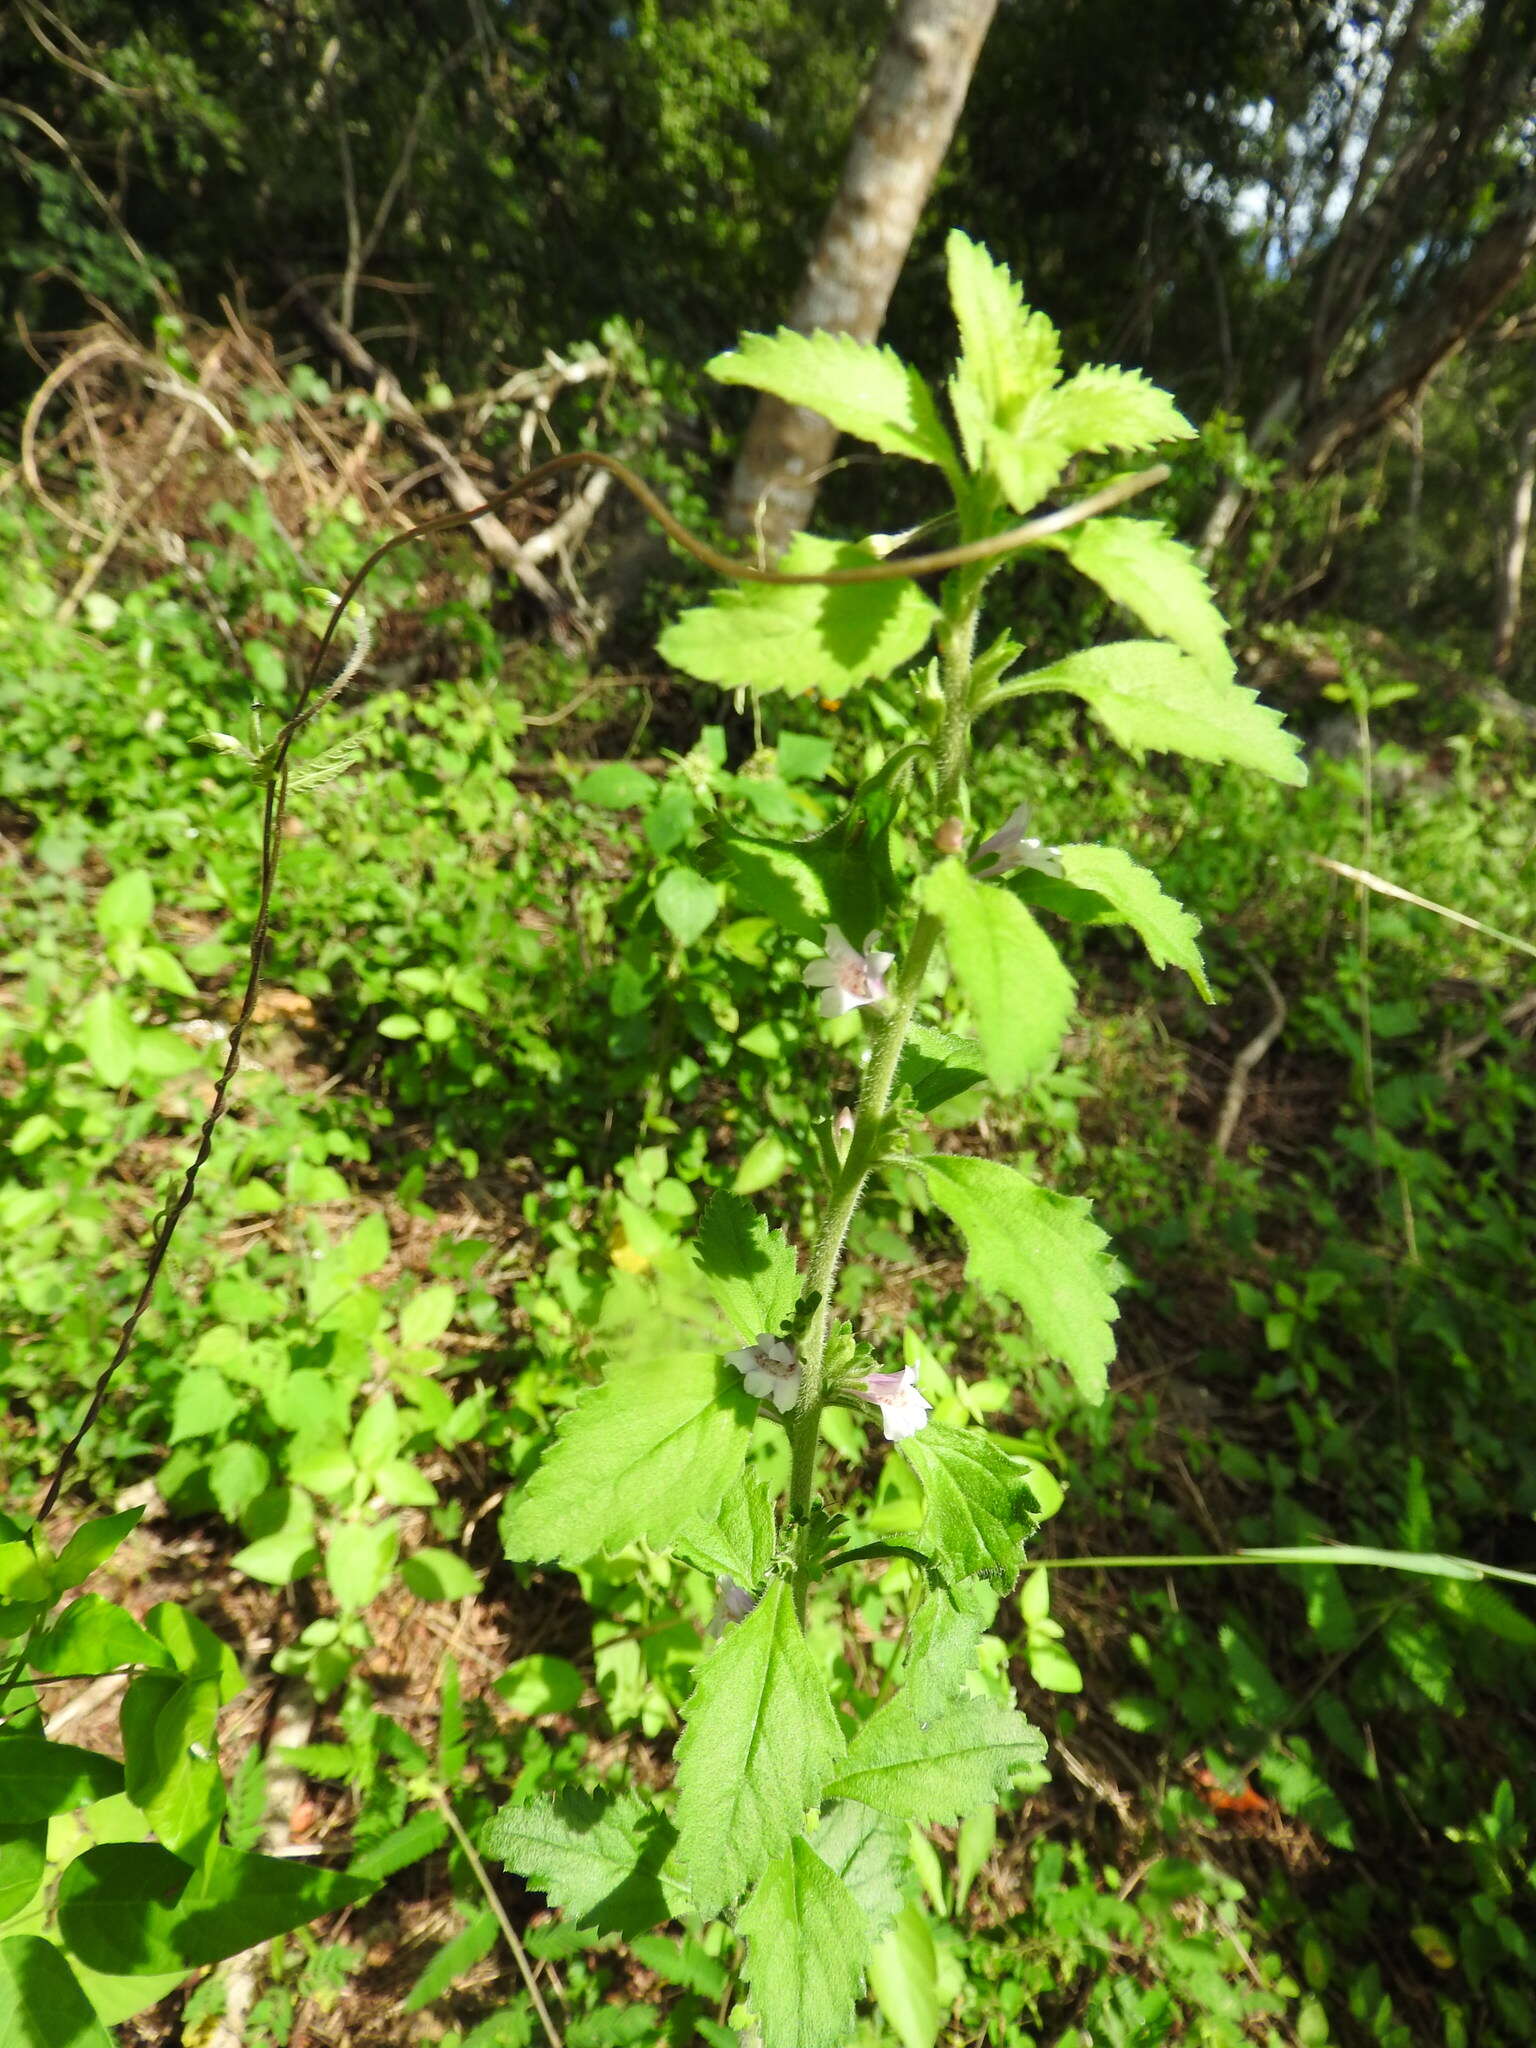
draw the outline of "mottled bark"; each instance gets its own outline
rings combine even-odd
[[[900,0],[861,107],[841,183],[788,317],[788,324],[803,333],[823,329],[873,341],[878,334],[923,208],[950,141],[998,0]],[[780,555],[792,533],[808,524],[820,477],[835,448],[837,433],[821,415],[766,395],[759,400],[730,485],[725,519],[733,531],[758,537],[768,560]]]
[[[1536,410],[1527,415],[1518,432],[1516,474],[1504,547],[1499,558],[1494,621],[1492,664],[1495,674],[1507,674],[1513,662],[1522,606],[1522,588],[1536,485]]]

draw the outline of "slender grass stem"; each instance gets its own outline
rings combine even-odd
[[[468,1863],[516,1963],[550,2048],[564,2048],[562,2038],[542,1997],[525,1948],[470,1837],[445,1793],[439,1790],[434,1793],[434,1800]]]

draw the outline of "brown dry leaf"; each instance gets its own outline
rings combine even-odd
[[[284,1022],[301,1029],[313,1029],[317,1023],[313,999],[297,991],[280,987],[268,986],[261,991],[253,1012],[253,1021],[258,1024]]]

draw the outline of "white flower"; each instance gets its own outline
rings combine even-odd
[[[761,1399],[771,1399],[781,1413],[787,1413],[797,1403],[800,1387],[800,1370],[792,1346],[766,1333],[760,1333],[754,1344],[728,1354],[726,1363],[742,1372],[746,1392]]]
[[[1046,875],[1059,878],[1063,872],[1058,849],[1044,844],[1038,837],[1028,836],[1030,806],[1025,802],[1016,808],[1001,828],[982,842],[976,850],[976,858],[991,854],[991,860],[973,870],[978,877],[994,876],[1028,866]]]
[[[887,1441],[899,1441],[913,1435],[927,1424],[932,1405],[917,1390],[917,1367],[909,1363],[898,1373],[871,1373],[864,1376],[863,1389],[865,1396],[880,1408],[883,1431]]]
[[[895,958],[893,953],[874,951],[880,935],[877,930],[866,935],[863,951],[854,949],[836,926],[825,927],[825,956],[806,967],[802,978],[807,987],[821,987],[820,1009],[823,1016],[831,1019],[855,1008],[883,1000],[888,993],[885,974]]]
[[[711,1638],[717,1639],[723,1635],[726,1627],[744,1620],[758,1605],[757,1598],[730,1578],[722,1575],[716,1578],[716,1601],[707,1632]]]

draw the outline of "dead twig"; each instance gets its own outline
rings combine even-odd
[[[136,512],[154,493],[178,461],[195,424],[196,413],[189,407],[177,422],[158,461],[122,505],[112,523],[58,607],[57,618],[62,625],[72,619],[126,535]],[[205,361],[204,374],[211,375],[216,372],[223,348],[217,345]]]
[[[477,1850],[446,1795],[438,1789],[433,1797],[479,1885],[489,1907],[512,1954],[551,2048],[563,2048],[562,2038],[548,2011],[524,1947]]]
[[[92,361],[121,352],[122,343],[114,337],[98,336],[70,353],[48,373],[28,404],[22,423],[19,453],[23,477],[34,496],[58,522],[94,542],[101,539],[99,530],[78,518],[52,497],[43,484],[38,464],[36,443],[38,425],[53,396]]]
[[[1491,1039],[1494,1028],[1516,1028],[1536,1020],[1536,987],[1525,992],[1505,1007],[1500,1013],[1496,1027],[1490,1027],[1446,1046],[1439,1056],[1437,1066],[1441,1078],[1449,1078],[1455,1067],[1481,1050]]]
[[[1507,933],[1465,913],[1417,894],[1369,871],[1314,852],[1306,856],[1316,864],[1381,895],[1433,913],[1447,920],[1536,958],[1536,944]]]
[[[1225,1156],[1246,1101],[1253,1073],[1282,1030],[1288,1014],[1286,1003],[1275,981],[1263,963],[1254,961],[1255,971],[1264,985],[1271,1003],[1271,1014],[1262,1029],[1242,1047],[1234,1060],[1212,1143],[1216,1157]]]
[[[445,492],[460,513],[469,512],[484,504],[484,493],[476,486],[453,451],[426,424],[394,376],[374,359],[360,342],[302,286],[290,286],[291,298],[322,340],[359,381],[368,384],[415,447],[438,464]],[[569,607],[502,520],[493,513],[480,513],[473,521],[472,531],[490,556],[510,572],[552,615],[563,615]]]

